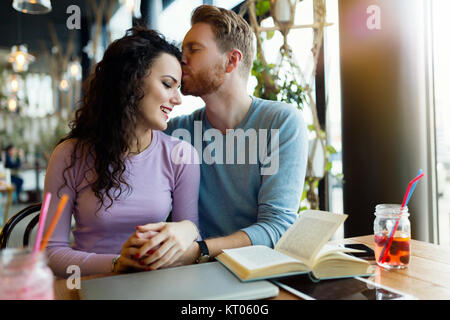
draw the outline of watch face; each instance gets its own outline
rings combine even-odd
[[[209,256],[205,255],[201,255],[198,259],[197,261],[199,261],[196,263],[201,263],[208,262],[209,260]]]

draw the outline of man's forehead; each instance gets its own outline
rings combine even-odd
[[[210,42],[213,43],[215,42],[215,37],[210,25],[203,23],[198,23],[193,25],[186,35],[183,41],[182,46],[183,48],[189,46],[196,44],[204,46],[208,45]]]
[[[193,40],[185,40],[182,45],[182,48],[191,47],[195,45],[204,46],[204,45],[201,41]]]

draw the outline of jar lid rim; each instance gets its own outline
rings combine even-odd
[[[376,208],[396,208],[400,209],[401,207],[401,205],[400,204],[396,204],[384,203],[385,204],[380,204],[376,205]],[[404,206],[404,208],[408,209],[408,206]]]
[[[400,214],[405,215],[409,215],[408,208],[407,206],[402,207],[400,204],[377,204],[375,208],[375,214],[381,214],[396,215]]]

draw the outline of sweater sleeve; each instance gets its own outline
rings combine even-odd
[[[117,255],[113,254],[98,254],[85,252],[74,250],[70,247],[70,238],[72,214],[74,206],[77,200],[77,187],[83,174],[76,174],[80,167],[80,163],[76,163],[75,166],[66,171],[65,168],[69,166],[74,142],[69,140],[62,143],[56,147],[52,154],[47,170],[44,187],[44,194],[51,193],[51,199],[45,224],[44,233],[47,231],[55,214],[60,200],[63,194],[68,195],[68,200],[53,233],[48,242],[46,250],[49,266],[55,275],[59,277],[66,278],[72,274],[67,272],[67,267],[74,265],[79,267],[82,276],[99,273],[107,273],[111,271],[112,260]]]
[[[241,230],[247,233],[253,245],[265,245],[273,248],[278,240],[296,219],[302,193],[306,171],[308,151],[308,143],[306,126],[300,112],[293,107],[289,106],[290,109],[285,109],[274,117],[271,132],[267,144],[267,156],[262,160],[260,171],[262,179],[258,195],[258,214],[256,223]]]
[[[174,169],[173,205],[172,210],[172,217],[173,221],[191,220],[199,229],[198,216],[198,203],[200,179],[200,175],[199,158],[197,153],[193,146],[181,140],[175,147],[172,152],[171,159]]]

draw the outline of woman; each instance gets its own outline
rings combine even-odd
[[[97,65],[94,72],[84,84],[82,104],[71,124],[71,131],[54,150],[47,171],[44,190],[53,194],[45,224],[48,228],[62,194],[68,194],[69,200],[47,247],[49,265],[57,276],[68,277],[67,267],[71,265],[79,266],[83,275],[102,273],[157,269],[176,263],[188,263],[193,261],[178,261],[199,236],[197,226],[198,222],[197,209],[199,181],[199,169],[195,151],[192,146],[161,133],[166,127],[168,115],[175,105],[180,105],[179,86],[181,82],[181,54],[178,48],[169,43],[157,32],[140,27],[134,27],[122,38],[112,43],[107,49],[102,60]],[[69,247],[72,212],[76,223],[73,231],[74,243]],[[173,158],[175,154],[191,160],[190,164]],[[171,210],[173,223],[165,222]]]

